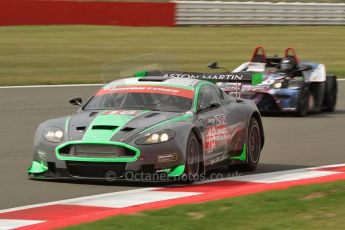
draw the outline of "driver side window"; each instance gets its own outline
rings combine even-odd
[[[200,110],[208,108],[212,105],[210,104],[216,103],[221,104],[219,96],[219,92],[217,88],[210,85],[204,85],[206,86],[202,86],[202,87],[199,94],[198,103],[198,110]]]

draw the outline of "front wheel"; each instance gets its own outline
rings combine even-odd
[[[198,140],[193,132],[191,132],[188,138],[186,152],[186,165],[185,170],[186,182],[188,183],[192,183],[199,176],[200,168],[200,163],[202,148]]]
[[[307,115],[309,104],[309,92],[307,87],[302,87],[300,90],[300,91],[297,104],[297,116],[303,117]]]
[[[251,118],[248,128],[247,141],[246,147],[247,155],[247,162],[244,166],[246,171],[252,171],[256,169],[258,163],[260,158],[261,148],[261,140],[262,142],[261,135],[260,126],[255,118]]]

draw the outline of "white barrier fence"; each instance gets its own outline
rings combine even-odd
[[[177,6],[176,19],[176,25],[232,25],[241,24],[264,25],[345,25],[345,3],[336,3],[332,4],[328,3],[292,3],[248,2],[229,2],[207,1],[176,1]]]

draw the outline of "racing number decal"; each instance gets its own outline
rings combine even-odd
[[[222,115],[217,115],[213,117],[206,120],[206,129],[205,136],[204,149],[208,152],[212,151],[217,148],[217,146],[224,144],[226,144],[226,141],[228,137],[229,133],[228,127],[226,123],[226,118],[224,114],[220,114]]]
[[[207,129],[206,134],[206,139],[204,148],[207,150],[214,149],[216,145],[216,135],[217,131],[215,127],[211,127]]]

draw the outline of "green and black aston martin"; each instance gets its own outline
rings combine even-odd
[[[254,170],[259,162],[260,154],[264,144],[264,134],[260,114],[255,104],[251,101],[229,96],[216,86],[212,81],[230,81],[234,82],[257,81],[257,76],[228,73],[216,73],[212,74],[167,72],[158,74],[153,72],[140,72],[137,77],[123,79],[114,81],[104,86],[84,104],[80,98],[73,99],[69,102],[81,107],[75,114],[46,121],[40,124],[35,134],[33,160],[28,172],[31,179],[98,179],[102,180],[115,179],[131,179],[135,173],[154,174],[164,176],[169,179],[187,176],[188,180],[193,180],[208,170],[226,165],[242,164],[247,170]]]

